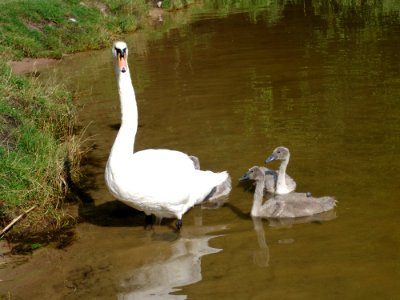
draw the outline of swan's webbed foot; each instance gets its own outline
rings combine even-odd
[[[153,227],[153,216],[151,215],[146,215],[145,218],[145,229],[147,230],[151,230]]]
[[[176,231],[178,231],[179,232],[183,224],[182,220],[181,219],[177,219],[176,222],[175,226],[176,224]]]

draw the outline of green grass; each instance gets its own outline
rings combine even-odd
[[[56,86],[46,86],[31,78],[26,78],[12,74],[10,69],[4,62],[0,62],[0,220],[0,224],[4,226],[24,210],[33,205],[38,206],[28,217],[27,225],[30,231],[40,230],[52,223],[52,227],[45,230],[57,229],[65,223],[65,219],[57,212],[67,193],[65,166],[65,161],[69,161],[73,168],[72,176],[76,178],[79,174],[78,169],[81,154],[77,137],[72,134],[75,126],[75,113],[71,95],[61,88]]]
[[[0,25],[0,51],[8,54],[8,58],[17,59],[24,57],[52,57],[59,58],[65,53],[102,48],[108,45],[113,35],[137,29],[139,22],[139,16],[146,12],[147,6],[144,0],[135,1],[119,0],[104,0],[102,6],[98,6],[101,1],[55,0],[10,0],[0,2]]]
[[[126,0],[3,0],[0,4],[0,192],[0,227],[4,226],[29,207],[36,205],[35,209],[6,236],[10,239],[36,242],[30,238],[41,232],[40,243],[46,243],[43,237],[50,236],[49,232],[57,232],[75,221],[61,209],[69,191],[67,184],[68,180],[78,181],[80,174],[79,167],[82,155],[80,136],[75,134],[76,125],[76,113],[71,94],[63,88],[53,83],[42,84],[34,78],[20,76],[12,73],[6,61],[20,59],[26,57],[51,57],[58,58],[67,53],[102,48],[109,45],[116,36],[128,31],[133,31],[138,28],[140,17],[147,14],[148,8],[145,0],[132,1]]]

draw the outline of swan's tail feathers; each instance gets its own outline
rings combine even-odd
[[[214,204],[213,206],[219,207],[223,205],[225,203],[232,188],[231,178],[228,173],[226,171],[219,173],[223,181],[220,184],[216,185],[210,193],[206,198],[207,202]]]
[[[205,202],[214,201],[218,199],[228,195],[231,190],[231,179],[229,175],[226,171],[217,173],[211,171],[207,171],[197,170],[196,175],[193,179],[192,196],[195,204],[199,204]]]
[[[191,155],[189,155],[189,157],[192,161],[196,170],[200,170],[200,162],[198,158],[198,157]]]

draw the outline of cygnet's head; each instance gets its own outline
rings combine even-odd
[[[260,180],[264,180],[265,175],[265,171],[261,168],[257,166],[253,166],[255,167],[250,168],[244,175],[239,178],[239,181],[252,180],[256,180],[254,181]]]
[[[112,52],[116,68],[117,75],[120,75],[120,73],[125,73],[128,69],[128,61],[127,63],[128,55],[128,48],[126,43],[122,41],[116,41],[118,42],[114,42],[112,50]]]
[[[275,160],[284,160],[290,157],[290,153],[288,148],[281,146],[274,149],[274,150],[270,156],[265,160],[265,163],[268,163]]]

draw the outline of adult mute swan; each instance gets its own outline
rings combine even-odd
[[[275,148],[272,153],[265,161],[266,164],[274,160],[281,160],[280,168],[277,173],[277,178],[276,180],[274,193],[280,195],[289,193],[295,190],[296,186],[296,182],[292,178],[286,174],[286,169],[289,162],[290,157],[290,153],[288,148],[282,146]]]
[[[275,195],[263,203],[265,180],[265,173],[263,169],[259,167],[254,167],[249,170],[249,179],[255,180],[256,185],[251,212],[251,216],[255,217],[274,218],[290,218],[310,216],[316,214],[331,210],[336,206],[336,200],[332,197],[329,196],[317,198],[310,196],[310,193],[292,193],[284,195]]]
[[[196,169],[194,160],[185,153],[173,150],[161,149],[150,149],[134,152],[134,145],[138,124],[138,114],[135,94],[130,75],[128,63],[128,48],[125,42],[120,41],[113,44],[112,52],[115,64],[121,107],[121,125],[109,156],[105,170],[105,179],[107,187],[112,195],[127,205],[144,212],[147,216],[154,215],[158,218],[177,218],[176,226],[179,231],[182,225],[182,217],[190,208],[206,199],[210,198],[218,186],[230,181],[229,174],[225,171],[218,173]]]

